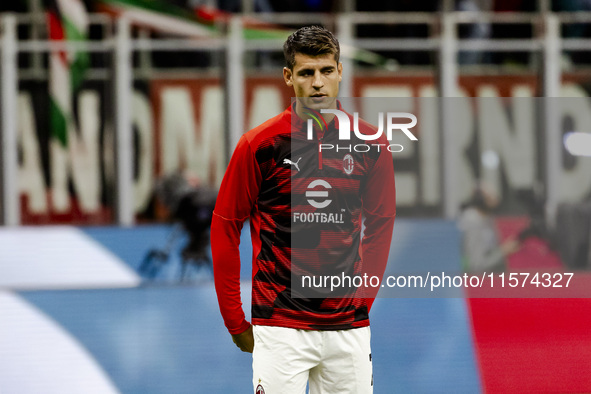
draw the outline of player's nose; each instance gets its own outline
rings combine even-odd
[[[312,84],[313,87],[317,89],[322,88],[324,85],[323,78],[322,80],[321,74],[318,70],[317,72],[315,72]]]

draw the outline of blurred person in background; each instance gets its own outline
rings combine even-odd
[[[506,257],[518,251],[521,243],[516,239],[509,239],[500,243],[492,213],[499,203],[499,199],[496,194],[485,185],[481,184],[476,187],[470,200],[462,206],[458,221],[458,226],[462,235],[462,257],[464,270],[469,272],[500,271],[506,270]]]
[[[459,31],[459,37],[463,39],[476,39],[480,40],[489,39],[491,35],[491,27],[489,23],[483,22],[477,22],[479,23],[461,24],[458,29]],[[482,12],[490,12],[490,2],[486,1],[468,0],[456,0],[454,3],[455,7],[455,11],[475,13]],[[471,64],[469,65],[488,63],[490,62],[490,53],[483,51],[459,51],[458,58],[459,63],[465,65]]]
[[[217,194],[216,190],[204,184],[195,176],[188,172],[179,171],[167,175],[160,178],[155,187],[151,210],[157,215],[159,214],[175,225],[165,247],[161,249],[153,249],[148,252],[139,268],[140,274],[149,279],[156,278],[160,270],[169,260],[173,251],[174,243],[184,234],[188,235],[188,239],[181,252],[181,263],[180,280],[188,280],[189,266],[199,268],[203,267],[212,271],[212,264],[209,254],[211,221]]]

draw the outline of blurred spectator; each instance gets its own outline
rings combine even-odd
[[[556,217],[555,242],[561,258],[566,267],[570,269],[591,269],[591,200],[579,202],[564,203],[558,204]]]
[[[209,256],[210,230],[212,217],[217,195],[217,191],[205,185],[201,184],[198,178],[187,173],[176,172],[163,177],[158,182],[155,188],[155,196],[157,200],[167,211],[170,219],[173,223],[180,225],[175,228],[166,245],[163,249],[156,249],[150,250],[144,259],[140,267],[140,271],[146,278],[153,278],[158,274],[158,270],[169,260],[175,242],[179,236],[178,227],[182,228],[188,236],[188,242],[181,252],[181,268],[180,279],[187,279],[188,267],[192,265],[196,267],[205,267],[212,271],[211,260]]]
[[[480,185],[475,189],[470,201],[463,205],[458,221],[458,226],[462,234],[462,256],[464,269],[469,272],[502,271],[506,270],[506,257],[520,249],[520,242],[516,239],[510,239],[502,243],[499,241],[492,213],[499,203],[498,197],[484,185]]]
[[[491,32],[491,27],[489,23],[474,23],[470,24],[460,25],[459,30],[459,34],[460,38],[473,39],[486,39],[490,38]],[[480,64],[489,62],[489,54],[481,51],[461,51],[458,56],[460,64]],[[457,0],[455,3],[455,11],[469,12],[490,11],[490,6],[485,5],[473,0]]]

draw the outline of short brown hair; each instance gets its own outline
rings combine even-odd
[[[307,27],[302,27],[288,37],[283,46],[284,55],[287,67],[292,70],[295,64],[295,54],[299,53],[310,56],[317,56],[327,54],[333,54],[337,63],[339,62],[340,52],[340,48],[339,43],[335,36],[328,30],[320,26],[311,26]]]

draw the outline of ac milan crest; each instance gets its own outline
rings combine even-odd
[[[256,389],[256,393],[254,394],[265,394],[264,388],[263,388],[261,384],[259,384]]]
[[[349,175],[353,172],[354,168],[354,161],[353,157],[349,154],[348,154],[344,156],[343,161],[343,168],[346,174]]]

